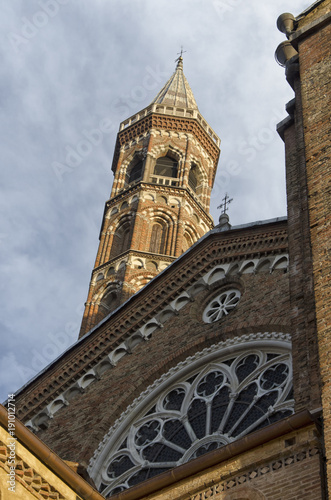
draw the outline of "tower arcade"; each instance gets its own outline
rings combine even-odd
[[[100,235],[100,242],[89,288],[80,335],[83,335],[164,269],[214,226],[209,212],[210,194],[214,181],[220,150],[220,140],[199,112],[193,93],[183,72],[183,61],[180,55],[175,71],[149,106],[121,123],[116,142],[112,167],[114,178],[110,199],[106,202]]]

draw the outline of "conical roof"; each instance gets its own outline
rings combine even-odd
[[[183,58],[179,56],[176,70],[152,102],[151,104],[155,103],[179,107],[183,107],[189,109],[198,109],[193,93],[183,72]]]

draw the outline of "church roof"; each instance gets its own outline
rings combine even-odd
[[[186,78],[183,72],[183,58],[179,56],[176,70],[152,102],[150,104],[162,104],[199,110],[192,91]]]

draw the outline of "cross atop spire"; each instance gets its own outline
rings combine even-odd
[[[225,214],[229,207],[228,206],[233,200],[233,198],[229,199],[229,197],[227,193],[226,193],[224,198],[222,199],[223,203],[222,203],[216,208],[220,209],[224,208],[223,209],[221,213],[221,214]]]
[[[188,52],[183,50],[183,46],[181,46],[181,50],[179,54],[178,52],[177,55],[180,55],[178,56],[182,57],[182,54]]]
[[[184,59],[182,57],[183,53],[184,53],[188,52],[183,50],[183,46],[181,46],[181,51],[178,53],[176,54],[180,56],[174,61],[176,62]]]

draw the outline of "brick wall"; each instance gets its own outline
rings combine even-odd
[[[303,136],[300,105],[300,99],[297,91],[296,100],[295,123],[285,131],[286,156],[286,173],[289,235],[289,258],[290,266],[289,270],[290,288],[291,314],[293,353],[293,379],[297,411],[306,408],[314,409],[320,407],[319,366],[314,309],[315,305],[313,287],[311,249],[309,230],[308,197],[306,179]]]
[[[37,434],[44,440],[62,457],[69,460],[73,459],[86,464],[106,432],[132,401],[153,382],[173,366],[199,351],[215,343],[248,333],[263,331],[274,331],[289,332],[289,315],[288,274],[281,270],[277,270],[272,273],[267,272],[255,274],[250,274],[224,279],[220,285],[233,284],[241,290],[243,295],[236,309],[222,321],[212,324],[204,324],[201,318],[206,302],[218,289],[213,287],[200,293],[175,316],[167,321],[164,327],[155,331],[149,341],[140,343],[131,354],[125,356],[99,380],[87,388],[84,393],[70,401],[70,405],[57,412],[51,420],[49,428]],[[68,444],[68,436],[70,436],[70,448]],[[82,435],[86,436],[82,443]],[[66,435],[62,434],[65,427]]]
[[[330,124],[330,17],[331,0],[325,0],[310,9],[303,17],[299,18],[296,30],[289,38],[298,52],[298,59],[289,61],[286,70],[288,80],[295,92],[295,105],[288,108],[293,121],[288,119],[285,126],[284,137],[286,149],[286,165],[289,236],[291,313],[293,329],[294,390],[298,409],[305,407],[312,408],[323,405],[324,427],[327,466],[329,470],[329,489],[331,493],[331,414],[330,405],[331,395],[330,372],[331,347],[330,336],[331,321],[330,292],[330,244],[331,238],[330,225],[331,215]]]
[[[330,361],[331,357],[331,302],[330,298],[331,266],[330,260],[331,222],[331,197],[330,138],[330,58],[331,28],[330,21],[299,42],[299,51],[302,111],[305,145],[309,215],[309,229],[312,252],[314,289],[316,309],[317,333],[319,348],[324,424],[324,429],[329,481],[329,490],[331,491],[331,401]],[[315,16],[330,13],[331,2],[323,2]]]

